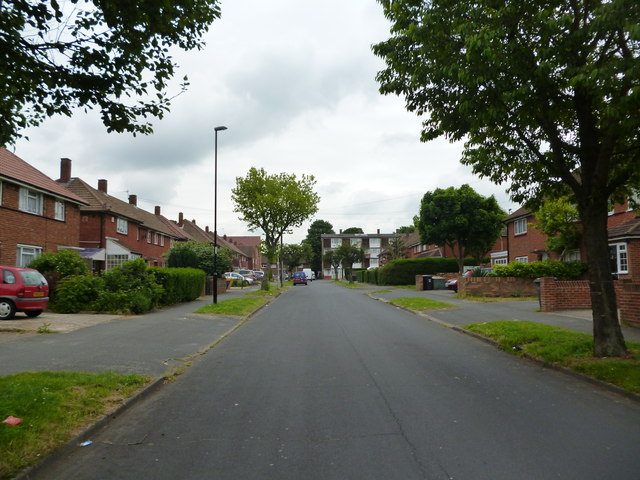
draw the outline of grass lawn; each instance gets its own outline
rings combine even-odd
[[[216,314],[237,315],[246,316],[259,308],[267,302],[267,298],[253,295],[225,300],[216,304],[208,304],[198,309],[193,313],[207,313]]]
[[[471,301],[486,303],[498,302],[507,301],[537,301],[539,297],[531,296],[521,296],[499,297],[477,296],[465,295],[459,294],[455,294],[455,298],[464,300]]]
[[[333,280],[333,283],[340,285],[347,288],[353,288],[357,289],[361,288],[365,288],[368,286],[358,283],[350,283],[346,281]]]
[[[110,372],[96,374],[76,372],[26,372],[18,374],[0,377],[0,414],[3,420],[10,416],[21,418],[23,422],[15,426],[0,424],[0,478],[8,478],[14,476],[21,470],[40,461],[84,428],[131,396],[139,389],[149,382],[149,378],[136,375],[121,375]]]
[[[521,356],[525,355],[553,364],[560,365],[636,393],[640,393],[640,343],[626,342],[630,354],[625,358],[593,358],[593,339],[590,335],[553,326],[523,321],[498,321],[493,322],[465,325],[466,329],[495,340],[503,350]]]
[[[403,307],[412,310],[419,311],[439,309],[450,308],[459,308],[452,304],[422,297],[402,297],[389,301],[389,303]]]

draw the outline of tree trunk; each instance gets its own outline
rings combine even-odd
[[[592,206],[587,206],[581,213],[584,229],[584,238],[587,249],[588,261],[588,276],[592,306],[594,341],[594,356],[599,357],[618,357],[626,354],[626,347],[618,319],[616,298],[609,260],[609,251],[607,231],[607,212],[597,212]]]

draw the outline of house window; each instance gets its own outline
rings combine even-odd
[[[26,245],[18,245],[17,250],[16,265],[19,267],[28,267],[31,262],[36,258],[42,254],[42,247]]]
[[[170,248],[173,248],[174,246],[174,240],[172,239],[170,239]]]
[[[119,255],[107,255],[106,262],[106,270],[110,270],[116,267],[121,265],[125,262],[129,260],[129,255],[125,254],[121,254]]]
[[[340,246],[342,243],[342,239],[340,238],[331,238],[331,248],[334,249],[340,247]]]
[[[379,238],[370,238],[369,240],[369,244],[370,248],[380,248],[381,246],[381,239]]]
[[[628,266],[627,243],[619,243],[610,245],[609,244],[610,252],[610,258],[612,273],[624,274],[628,273]]]
[[[55,203],[55,207],[54,218],[57,220],[64,221],[65,219],[65,202],[61,200],[56,200]]]
[[[41,193],[25,188],[20,188],[19,210],[26,212],[38,215],[42,215],[43,211],[43,196]]]
[[[522,256],[520,257],[516,257],[515,260],[517,262],[524,263],[528,263],[528,256]]]
[[[508,261],[508,259],[506,258],[497,258],[493,260],[493,265],[507,265]]]
[[[371,258],[369,264],[370,268],[378,268],[379,266],[379,259],[377,258]]]
[[[160,246],[164,247],[165,245],[165,237],[164,235],[160,235]]]
[[[116,230],[118,233],[125,234],[125,236],[128,232],[128,223],[125,219],[118,217],[117,220]]]
[[[151,241],[152,235],[151,231],[147,231],[146,235],[146,239],[147,243],[149,243],[150,245]]]
[[[521,235],[527,233],[527,223],[525,218],[521,219],[519,219],[514,222],[514,231],[515,235]]]
[[[564,256],[564,260],[565,262],[574,261],[580,261],[581,258],[579,249],[573,249],[575,250],[570,250],[566,252]]]
[[[158,233],[156,232],[154,232],[154,244],[157,245],[159,244]]]
[[[362,239],[360,238],[351,238],[350,241],[350,243],[352,246],[361,247],[362,243]]]

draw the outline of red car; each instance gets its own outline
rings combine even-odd
[[[49,286],[44,276],[36,270],[25,268],[5,266],[0,266],[0,320],[8,320],[13,318],[16,312],[23,312],[29,317],[36,317],[41,314],[48,304]]]

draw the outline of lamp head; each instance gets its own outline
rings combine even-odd
[[[218,126],[213,129],[217,132],[220,131],[227,130],[227,127],[225,126]]]

